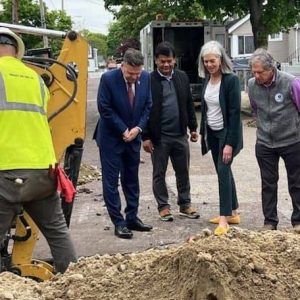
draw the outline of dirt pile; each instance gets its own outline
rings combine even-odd
[[[102,176],[101,175],[100,171],[98,170],[97,166],[82,164],[81,163],[78,180],[78,185],[82,185],[96,180],[100,180]]]
[[[0,276],[0,299],[53,300],[67,300],[80,299],[89,300],[102,299],[127,300],[131,299],[148,300],[190,300],[261,299],[300,299],[300,235],[292,232],[273,232],[259,233],[247,230],[233,229],[228,236],[220,237],[212,236],[208,230],[204,230],[199,236],[197,241],[180,245],[169,249],[157,250],[150,250],[140,253],[108,255],[83,258],[76,264],[71,266],[64,275],[58,275],[51,281],[39,283],[3,272]]]

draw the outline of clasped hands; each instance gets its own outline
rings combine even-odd
[[[123,138],[124,142],[130,142],[136,138],[140,132],[140,129],[137,127],[135,127],[129,130],[127,128],[126,130],[123,134]]]

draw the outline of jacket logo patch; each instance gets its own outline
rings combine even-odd
[[[278,103],[282,103],[284,100],[283,94],[281,93],[277,93],[274,98],[276,99],[274,100]]]

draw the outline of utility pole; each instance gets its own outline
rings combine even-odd
[[[41,20],[41,24],[42,28],[45,28],[46,29],[45,13],[44,9],[44,5],[43,0],[38,1],[40,2],[40,10]],[[45,34],[43,37],[43,43],[45,48],[48,48],[48,38]]]
[[[14,24],[18,24],[19,22],[19,0],[12,0],[12,23]]]
[[[61,6],[61,10],[64,11],[64,0],[62,0]]]

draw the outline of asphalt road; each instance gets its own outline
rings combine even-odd
[[[126,253],[136,251],[141,251],[151,248],[167,247],[183,242],[190,236],[205,228],[213,229],[215,227],[207,222],[209,218],[218,214],[218,190],[217,179],[210,154],[202,157],[199,142],[190,144],[191,154],[191,161],[190,174],[192,201],[201,214],[200,219],[194,220],[179,217],[176,201],[176,184],[173,171],[171,166],[167,173],[167,180],[171,205],[176,219],[172,222],[163,222],[159,220],[155,200],[152,193],[152,167],[149,155],[142,150],[141,155],[146,162],[140,165],[140,184],[141,190],[139,216],[146,223],[153,225],[154,229],[150,232],[145,233],[135,232],[132,240],[125,240],[115,237],[113,232],[114,228],[107,213],[102,197],[101,181],[94,181],[85,185],[81,186],[75,200],[70,229],[79,256],[89,256],[97,254],[114,253]],[[255,128],[244,126],[244,148],[233,163],[233,170],[236,181],[238,195],[240,204],[241,222],[240,227],[256,230],[262,226],[263,218],[261,210],[260,189],[260,180],[259,171],[254,154],[255,134]],[[98,149],[92,139],[92,135],[98,118],[98,114],[96,100],[99,78],[90,78],[88,88],[87,117],[87,128],[83,159],[83,163],[97,166],[100,170]],[[278,208],[280,220],[279,228],[290,228],[291,202],[288,195],[285,170],[281,163],[280,168],[279,193],[279,203]],[[46,241],[41,236],[34,253],[34,257],[43,259],[51,256]],[[245,119],[244,124],[249,120]],[[197,111],[198,118],[200,113]]]

